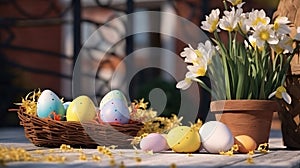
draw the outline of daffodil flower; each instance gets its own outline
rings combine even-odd
[[[202,64],[192,65],[187,66],[187,69],[192,73],[190,74],[191,76],[189,77],[194,78],[201,76],[205,76],[207,69],[207,64],[205,63]]]
[[[200,62],[203,56],[202,52],[197,49],[193,49],[189,44],[189,47],[186,47],[183,52],[182,51],[180,55],[183,57],[185,57],[185,58],[184,62],[193,64],[194,65],[200,64],[202,62]]]
[[[236,11],[235,8],[230,8],[233,10],[229,11],[224,11],[224,15],[220,20],[219,27],[224,30],[231,32],[237,29],[238,28],[239,18],[243,11],[241,8],[238,8]]]
[[[293,47],[293,39],[288,36],[282,36],[278,43],[279,44],[273,45],[271,45],[272,49],[278,54],[282,53],[286,54],[287,53],[293,53],[294,48]]]
[[[199,43],[197,49],[201,55],[201,57],[198,57],[202,60],[200,61],[207,63],[205,64],[210,64],[212,57],[214,53],[215,48],[209,40],[208,40],[203,44],[204,43]],[[197,55],[199,55],[198,53]]]
[[[245,21],[246,24],[254,29],[256,29],[257,26],[262,25],[268,25],[270,22],[270,18],[266,16],[266,14],[264,10],[259,10],[261,11],[255,10],[251,12],[250,11],[248,19],[246,20]]]
[[[219,22],[219,17],[220,11],[219,9],[215,9],[208,15],[210,16],[206,16],[206,21],[202,21],[201,23],[202,25],[201,27],[202,29],[207,31],[211,33],[217,30],[217,29]]]
[[[186,57],[190,55],[190,54],[194,54],[193,50],[194,50],[192,46],[189,44],[187,48],[186,46],[184,49],[185,50],[181,52],[180,55],[182,57]]]
[[[288,25],[290,22],[287,17],[277,17],[274,22],[274,28],[275,32],[279,34],[279,35],[283,35],[288,34],[291,32],[290,27]]]
[[[290,96],[287,92],[285,88],[282,86],[279,87],[275,90],[277,91],[272,92],[268,97],[269,99],[273,97],[274,96],[279,99],[282,99],[289,104],[291,104],[291,100],[292,101]]]
[[[248,13],[243,13],[238,17],[240,18],[238,24],[241,31],[245,34],[247,34],[249,32],[250,28],[250,26],[246,24],[245,20],[248,18]]]
[[[253,35],[253,39],[254,37],[256,40],[257,47],[263,47],[266,41],[267,42],[270,44],[276,44],[280,41],[276,38],[275,33],[272,29],[272,26],[270,25],[259,25],[256,29]]]
[[[244,42],[246,47],[249,48],[250,47],[249,44],[250,43],[253,48],[256,49],[257,48],[257,44],[256,40],[253,36],[252,34],[250,37],[249,35],[248,41],[244,40],[246,41]],[[261,47],[257,49],[261,50],[263,48]]]

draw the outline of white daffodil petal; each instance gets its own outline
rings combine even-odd
[[[187,80],[189,79],[185,79],[177,83],[176,88],[184,90],[188,89],[191,85],[192,83],[192,81]]]
[[[210,16],[206,16],[206,20],[201,22],[202,26],[201,27],[202,29],[210,32],[214,32],[216,29],[217,31],[217,29],[219,22],[219,17],[220,11],[219,9],[215,9],[208,15]]]
[[[287,92],[283,92],[282,94],[282,98],[285,99],[283,100],[289,104],[291,104],[292,100],[290,96]]]
[[[270,99],[275,96],[276,92],[277,91],[272,92],[268,97],[268,99]]]

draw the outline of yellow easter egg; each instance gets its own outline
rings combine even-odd
[[[199,148],[201,143],[200,138],[200,134],[199,136],[198,130],[192,129],[191,127],[183,126],[179,126],[174,128],[167,134],[167,142],[169,146],[173,151],[178,152],[182,152],[189,153],[197,151]]]
[[[85,95],[81,96],[80,96],[75,99],[70,103],[66,113],[66,117],[67,121],[79,121],[81,122],[90,121],[94,119],[95,119],[96,113],[96,109],[92,100],[87,96],[83,96]]]
[[[239,136],[235,136],[234,141],[234,143],[238,145],[239,149],[238,151],[241,153],[248,153],[250,151],[254,151],[257,147],[257,145],[254,139],[251,137],[247,135],[237,135]]]

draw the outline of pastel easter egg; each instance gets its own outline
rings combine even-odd
[[[171,129],[167,135],[167,142],[169,146],[173,151],[178,152],[182,152],[189,153],[194,152],[198,150],[201,144],[200,137],[197,129],[192,129],[191,127],[185,126],[179,126],[172,129]]]
[[[67,110],[71,102],[69,100],[68,102],[64,102],[63,105],[65,110]]]
[[[37,103],[37,116],[40,118],[54,117],[54,115],[57,116],[58,114],[59,118],[55,117],[55,119],[59,119],[59,120],[63,118],[64,115],[65,117],[65,111],[64,106],[63,106],[61,101],[57,95],[52,91],[47,89],[48,90],[44,90],[39,97]]]
[[[230,150],[234,143],[234,139],[232,134],[229,128],[224,124],[218,121],[210,121],[204,124],[203,124],[199,131],[200,136],[201,138],[202,146],[207,152],[212,153],[226,152],[226,151]]]
[[[119,90],[113,90],[109,92],[102,98],[102,100],[100,102],[99,109],[101,110],[102,108],[105,104],[113,99],[117,99],[122,100],[125,105],[127,106],[128,104],[127,100],[124,94]]]
[[[100,109],[100,117],[103,122],[114,122],[124,124],[128,123],[130,118],[130,113],[128,107],[125,105],[123,100],[119,99],[113,99],[103,105],[102,109]]]
[[[95,108],[93,101],[87,96],[83,95],[76,98],[70,103],[66,113],[66,117],[67,121],[78,121],[83,122],[90,121],[94,119],[95,119],[96,113],[96,106]]]
[[[254,151],[257,147],[257,145],[254,139],[251,137],[247,135],[237,135],[239,136],[235,136],[234,141],[234,143],[238,145],[238,151],[241,153],[247,153],[251,151]]]
[[[156,133],[150,133],[150,134],[143,138],[142,139],[140,143],[140,146],[141,150],[146,151],[150,151],[152,150],[154,152],[160,152],[165,150],[169,148],[168,147],[167,141],[163,135]]]

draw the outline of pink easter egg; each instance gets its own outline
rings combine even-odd
[[[140,143],[140,147],[143,151],[147,151],[160,152],[168,149],[169,148],[166,140],[164,136],[160,134],[156,133],[150,133],[150,134],[143,138]]]

